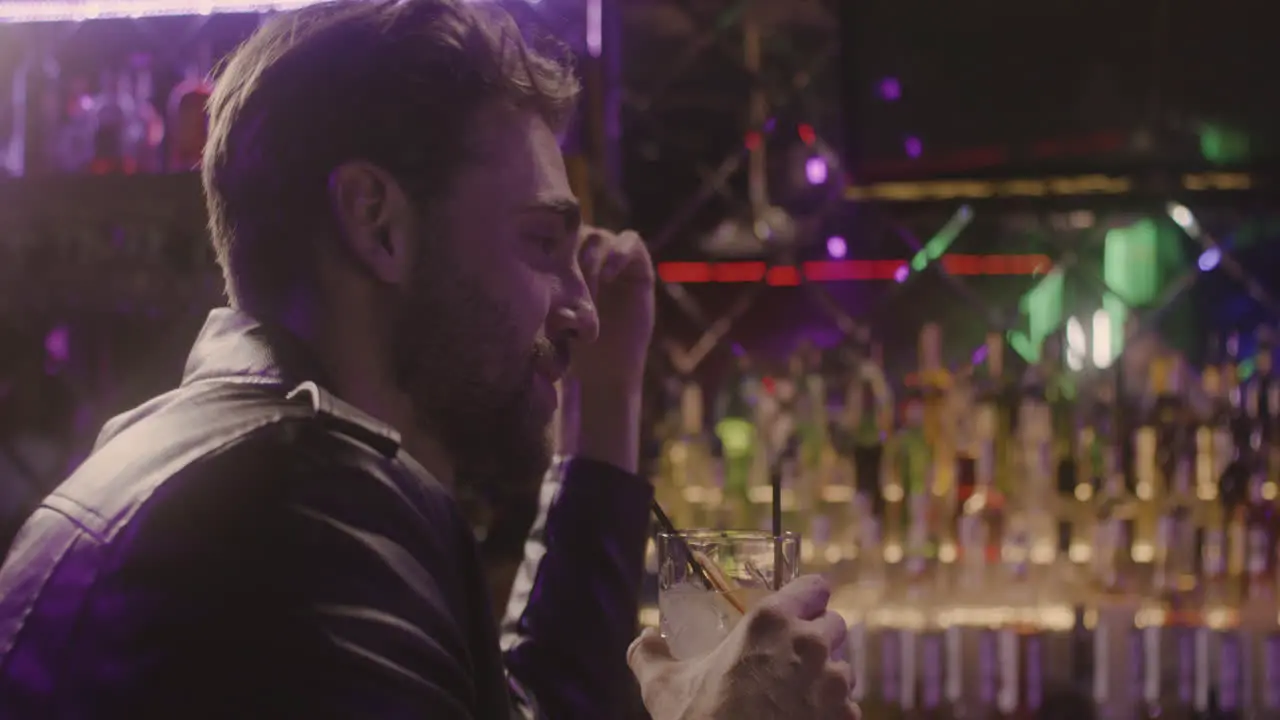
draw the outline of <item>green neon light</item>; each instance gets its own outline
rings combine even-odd
[[[972,210],[967,204],[960,207],[948,221],[912,258],[910,262],[910,267],[913,272],[923,271],[929,264],[943,256],[959,235],[972,220],[973,216]]]

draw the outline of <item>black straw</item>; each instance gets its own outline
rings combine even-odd
[[[655,497],[651,503],[651,510],[663,532],[670,535],[672,539],[680,548],[694,572],[708,590],[715,588],[702,566],[693,553]]]
[[[771,527],[774,545],[774,562],[773,589],[777,592],[781,587],[781,581],[784,571],[784,555],[782,541],[782,481],[781,462],[775,465],[771,473],[772,497],[772,509]]]

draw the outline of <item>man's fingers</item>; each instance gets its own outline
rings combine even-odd
[[[812,622],[814,632],[824,640],[828,655],[833,657],[838,655],[843,656],[844,652],[844,647],[848,632],[848,628],[843,617],[834,611],[827,611],[820,617]]]
[[[676,661],[672,655],[669,646],[656,628],[645,628],[641,635],[630,646],[627,653],[628,665],[642,687]]]
[[[584,229],[584,234],[579,251],[579,261],[584,279],[593,298],[596,296],[599,285],[602,268],[609,255],[605,236],[602,232],[592,229]]]
[[[819,707],[835,710],[847,708],[850,703],[853,671],[849,663],[829,663],[823,670],[815,689]]]
[[[822,616],[825,611],[830,598],[831,590],[829,581],[817,575],[807,575],[796,579],[762,601],[761,606],[769,607],[784,615],[805,620],[813,620]]]
[[[633,231],[625,231],[609,238],[604,244],[607,249],[604,253],[607,257],[600,271],[600,280],[602,284],[622,279],[631,280],[652,280],[654,273],[653,267],[644,242],[640,235]]]

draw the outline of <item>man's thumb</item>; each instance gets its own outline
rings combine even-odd
[[[630,645],[627,655],[628,664],[642,686],[660,672],[664,670],[676,661],[672,655],[669,647],[657,629],[650,627],[644,629],[640,636]]]

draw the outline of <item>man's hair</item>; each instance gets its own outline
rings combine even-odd
[[[445,192],[461,165],[476,158],[473,136],[478,111],[502,105],[536,112],[558,132],[567,124],[580,87],[565,53],[551,57],[528,46],[510,16],[493,6],[468,5],[456,0],[335,0],[272,18],[228,58],[209,103],[210,122],[202,169],[212,240],[232,306],[267,309],[276,305],[311,262],[303,243],[333,222],[327,194],[328,175],[341,163],[362,159],[385,169],[408,189],[419,208],[425,210]]]

